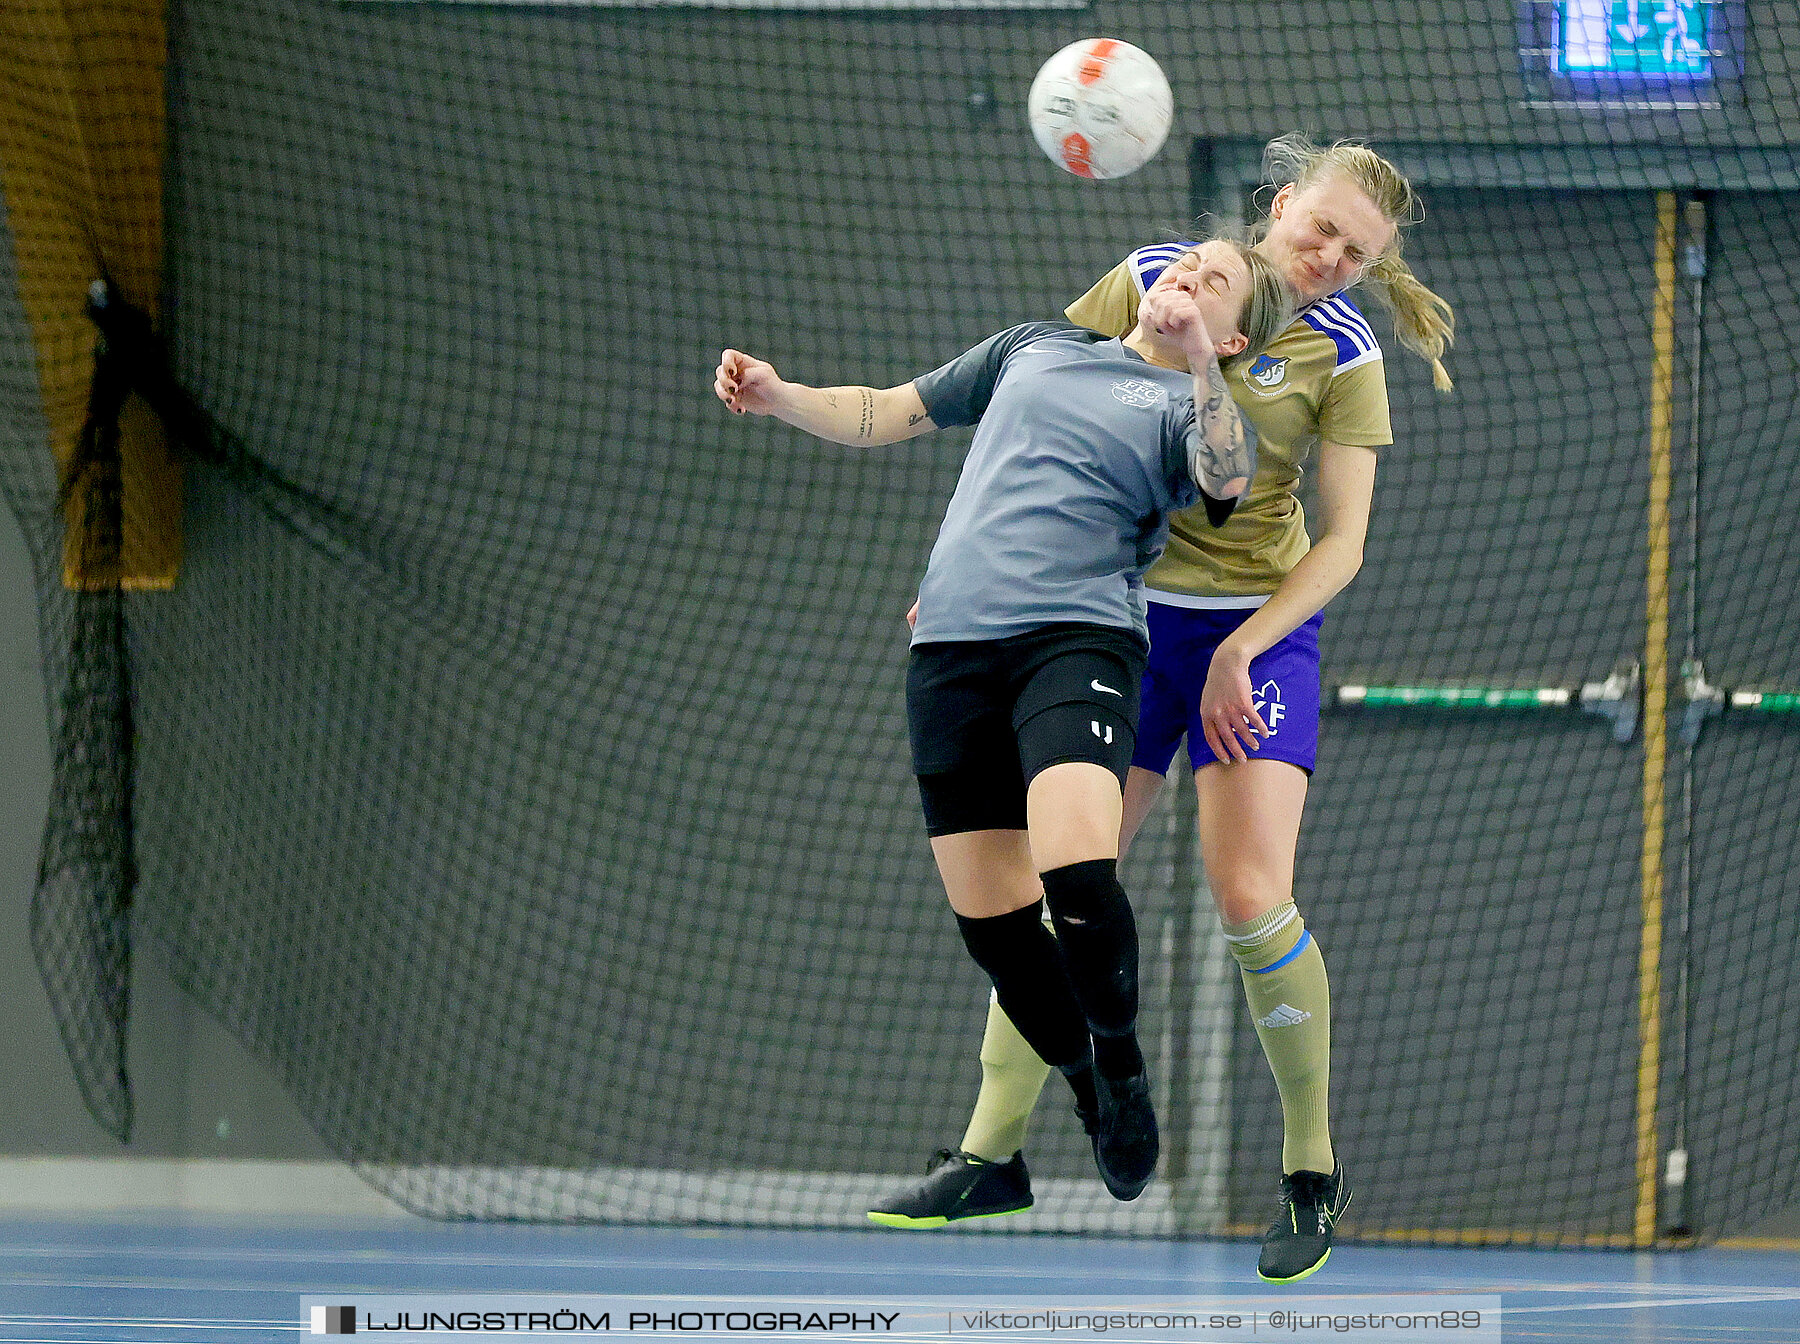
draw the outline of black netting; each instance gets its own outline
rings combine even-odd
[[[1254,211],[1262,143],[1285,130],[1366,138],[1412,176],[1426,208],[1405,255],[1460,318],[1448,397],[1378,317],[1394,411],[1363,572],[1326,614],[1325,681],[1342,695],[1327,719],[1299,854],[1298,898],[1329,959],[1335,1003],[1334,1136],[1356,1173],[1356,1234],[1607,1244],[1736,1231],[1794,1201],[1796,1128],[1796,639],[1794,254],[1800,233],[1800,44],[1753,5],[1676,6],[1734,48],[1708,84],[1558,75],[1540,49],[1567,5],[1097,3],[1082,10],[537,6],[177,0],[170,9],[161,330],[175,379],[211,422],[186,471],[185,566],[173,592],[68,593],[31,328],[9,291],[2,483],[36,558],[59,766],[40,893],[39,957],[97,1119],[128,1124],[117,1080],[125,929],[279,1076],[328,1145],[408,1207],[433,1215],[846,1225],[964,1123],[986,1001],[944,906],[918,820],[901,710],[906,611],[969,439],[953,432],[869,452],[726,416],[709,390],[720,347],[754,350],[806,382],[896,384],[1012,323],[1053,316],[1134,247],[1191,230],[1198,211]],[[1279,1162],[1280,1114],[1198,874],[1191,789],[1174,788],[1124,866],[1144,930],[1145,1034],[1171,1140],[1165,1180],[1135,1206],[1111,1203],[1062,1104],[1042,1106],[1030,1143],[1040,1206],[1014,1227],[1204,1232],[1263,1221]],[[1024,92],[1044,56],[1090,34],[1123,36],[1159,58],[1175,84],[1176,133],[1150,166],[1116,183],[1078,182],[1047,162],[1023,125]],[[48,243],[13,228],[21,274]],[[1486,705],[1516,689],[1544,691],[1538,709]]]

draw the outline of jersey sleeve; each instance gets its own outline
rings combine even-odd
[[[1097,282],[1088,292],[1068,306],[1065,312],[1070,321],[1110,337],[1120,337],[1131,331],[1137,323],[1139,292],[1128,259],[1116,266]]]
[[[1379,447],[1393,443],[1384,361],[1378,358],[1350,369],[1332,379],[1320,406],[1317,432],[1320,440],[1354,446]]]
[[[937,369],[912,381],[933,423],[939,427],[975,425],[985,412],[1008,356],[1041,335],[1067,329],[1056,323],[1029,323],[995,334]]]

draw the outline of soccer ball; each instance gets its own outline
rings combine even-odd
[[[1095,179],[1117,178],[1133,172],[1155,155],[1166,139],[1172,123],[1173,103],[1170,83],[1154,59],[1138,47],[1115,39],[1084,39],[1063,48],[1045,62],[1033,80],[1028,99],[1028,120],[1038,144],[1055,163],[1074,175]]]

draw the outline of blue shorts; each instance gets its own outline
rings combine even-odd
[[[1253,614],[1254,609],[1192,609],[1152,600],[1147,604],[1151,650],[1142,685],[1140,722],[1132,765],[1165,776],[1185,735],[1189,741],[1189,756],[1196,768],[1215,762],[1197,713],[1211,659],[1219,644]],[[1250,675],[1255,703],[1271,733],[1249,758],[1281,760],[1312,773],[1316,759],[1320,713],[1321,683],[1318,637],[1323,618],[1320,612],[1250,663]]]

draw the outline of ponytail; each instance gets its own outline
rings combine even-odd
[[[1454,340],[1454,314],[1449,303],[1422,283],[1395,250],[1390,250],[1370,266],[1365,279],[1393,320],[1395,332],[1402,345],[1431,364],[1435,388],[1441,392],[1449,392],[1454,385],[1441,359],[1446,348]]]

